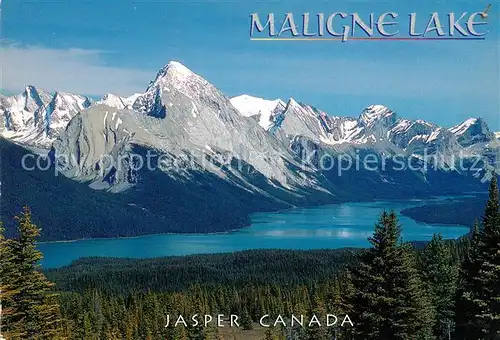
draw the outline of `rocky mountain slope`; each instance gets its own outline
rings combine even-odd
[[[65,165],[65,175],[81,181],[90,181],[92,187],[121,192],[136,183],[138,169],[134,163],[133,149],[142,148],[160,158],[165,166],[164,173],[181,180],[189,180],[193,172],[206,172],[221,178],[237,186],[264,196],[273,196],[269,191],[269,186],[285,194],[300,195],[300,190],[327,194],[320,182],[322,177],[306,166],[301,172],[292,169],[301,167],[300,160],[282,146],[275,138],[260,127],[253,119],[243,119],[225,96],[205,80],[178,63],[172,62],[160,71],[144,93],[137,97],[131,109],[119,110],[100,104],[95,105],[76,116],[68,125],[66,130],[53,144],[52,153],[55,160],[61,154],[69,160]],[[110,167],[98,163],[104,158],[113,159],[115,164]],[[260,175],[264,183],[256,183],[252,173]]]
[[[92,104],[89,98],[73,94],[58,92],[54,94],[50,94],[33,86],[27,86],[21,94],[8,97],[0,95],[0,133],[5,137],[26,145],[49,147],[54,139],[63,132],[67,124],[76,113],[89,107]]]
[[[471,118],[460,124],[449,129],[421,120],[411,120],[402,118],[388,108],[381,105],[368,106],[357,118],[331,116],[324,112],[307,104],[299,103],[292,98],[283,106],[281,100],[267,101],[259,98],[254,99],[246,94],[232,99],[232,104],[246,116],[248,109],[248,103],[254,103],[254,112],[280,112],[271,116],[271,123],[260,125],[283,142],[294,144],[298,137],[326,150],[331,154],[345,153],[349,155],[368,150],[376,155],[397,155],[403,158],[412,158],[434,162],[437,169],[446,171],[451,169],[465,174],[466,169],[458,163],[478,162],[474,168],[490,170],[499,167],[494,160],[499,158],[500,143],[496,135],[490,131],[485,121],[481,118]],[[482,180],[488,179],[488,175],[485,171]],[[277,103],[272,109],[270,103]],[[480,172],[476,171],[475,176],[480,176]],[[245,97],[245,104],[240,100]]]
[[[106,237],[172,231],[198,232],[221,231],[245,225],[250,212],[351,200],[417,197],[440,194],[456,194],[484,189],[484,184],[497,164],[500,142],[482,119],[472,119],[449,129],[424,121],[405,119],[383,105],[370,105],[357,117],[336,117],[312,106],[295,100],[267,100],[246,95],[229,98],[208,81],[177,62],[170,62],[157,73],[144,92],[125,98],[110,94],[94,102],[83,96],[61,93],[50,94],[31,86],[20,95],[0,98],[0,134],[17,144],[2,141],[2,164],[10,164],[7,171],[17,173],[1,184],[14,199],[2,207],[3,216],[12,216],[22,204],[43,208],[48,201],[67,202],[65,212],[86,210],[87,217],[72,222],[71,230],[60,231],[66,227],[63,212],[44,214],[41,223],[48,225],[47,238]],[[15,170],[29,147],[40,153],[48,153],[52,172]],[[102,217],[110,227],[106,232],[98,221]],[[68,196],[70,190],[81,193],[82,197]],[[34,190],[49,185],[51,190]],[[58,185],[50,185],[53,176]],[[127,222],[133,210],[133,222]]]

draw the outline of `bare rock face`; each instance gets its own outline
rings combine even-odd
[[[483,184],[500,165],[500,142],[482,119],[470,119],[450,129],[425,121],[405,119],[384,105],[370,105],[357,116],[333,116],[313,106],[294,100],[268,100],[245,95],[230,99],[208,81],[177,62],[170,62],[157,73],[144,92],[125,97],[109,94],[94,102],[83,96],[59,92],[51,94],[29,85],[22,94],[10,97],[0,96],[0,135],[16,144],[0,138],[0,147],[9,154],[2,159],[16,175],[10,177],[6,192],[19,192],[18,188],[31,188],[11,197],[16,200],[4,214],[14,215],[15,205],[26,204],[43,209],[48,202],[72,203],[56,214],[44,214],[46,225],[63,226],[68,209],[74,209],[76,232],[67,235],[87,235],[88,224],[94,226],[91,237],[126,236],[155,232],[209,232],[226,230],[247,225],[249,213],[280,209],[294,206],[379,198],[403,198],[484,190]],[[42,171],[18,174],[20,158],[27,148],[45,154],[47,150],[59,177]],[[370,171],[363,162],[355,161],[371,155],[378,168]],[[407,165],[423,166],[428,155],[437,159],[430,168],[412,168]],[[394,156],[399,156],[405,167],[395,171]],[[61,239],[61,230],[53,230],[50,239]],[[347,155],[354,163],[347,167],[343,159]],[[81,219],[81,211],[92,211]],[[106,224],[112,231],[106,233]]]
[[[449,129],[449,131],[455,135],[459,144],[465,147],[478,143],[489,142],[495,139],[495,134],[490,131],[485,121],[481,118],[470,118],[462,123]]]
[[[87,97],[64,93],[50,94],[29,85],[21,95],[0,98],[0,131],[3,136],[22,145],[50,149],[52,158],[65,176],[76,181],[89,183],[90,187],[118,193],[134,188],[142,191],[145,179],[151,177],[145,172],[158,171],[170,180],[189,185],[198,184],[210,178],[226,185],[225,190],[241,189],[253,197],[287,205],[325,202],[359,198],[359,185],[363,182],[370,195],[399,193],[405,187],[408,195],[435,193],[451,188],[438,184],[447,176],[458,176],[461,182],[455,185],[458,192],[462,183],[472,180],[469,171],[458,167],[457,162],[462,158],[480,157],[483,163],[480,171],[475,170],[473,181],[488,179],[488,172],[499,167],[493,160],[499,157],[500,143],[482,119],[471,119],[449,129],[421,120],[406,120],[384,105],[370,105],[356,117],[333,116],[313,106],[294,100],[268,100],[245,95],[229,98],[208,81],[174,60],[160,70],[144,91],[126,98],[108,93],[93,104]],[[357,168],[347,170],[350,176],[339,177],[339,154],[357,157],[373,153],[378,163],[393,155],[400,155],[408,161],[422,162],[428,154],[439,159],[433,170],[418,171],[406,169],[400,173],[383,171],[367,171]],[[418,193],[412,191],[416,183],[421,183]],[[152,157],[152,164],[146,164],[148,154]]]
[[[273,135],[262,129],[254,119],[242,117],[226,96],[205,80],[178,63],[171,62],[161,70],[142,95],[138,95],[132,106],[133,110],[120,109],[120,105],[113,107],[106,103],[99,103],[75,116],[53,145],[52,155],[57,159],[62,159],[66,162],[60,165],[66,175],[80,181],[91,181],[93,187],[120,191],[136,184],[140,171],[132,164],[134,148],[147,149],[156,157],[161,156],[162,162],[167,165],[164,173],[187,181],[194,171],[208,173],[259,195],[274,196],[265,189],[270,186],[299,197],[301,189],[329,193],[319,185],[320,174],[306,166],[302,172],[292,170],[302,166],[300,159],[278,141]],[[265,179],[257,184],[248,173],[250,168]],[[102,162],[111,159],[115,163],[112,168]]]

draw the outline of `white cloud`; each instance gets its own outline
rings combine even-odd
[[[0,87],[7,92],[20,92],[27,85],[35,85],[47,91],[60,91],[78,93],[89,95],[101,95],[107,92],[123,95],[129,95],[136,92],[143,92],[145,88],[155,73],[139,69],[114,67],[103,64],[102,59],[103,52],[94,50],[74,49],[50,49],[36,46],[24,47],[14,45],[0,46],[0,65],[2,73]]]

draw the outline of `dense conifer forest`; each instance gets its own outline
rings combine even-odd
[[[402,214],[418,221],[431,224],[463,225],[472,227],[478,218],[482,215],[488,196],[477,192],[473,197],[465,197],[449,199],[437,203],[405,209],[400,212]]]
[[[38,264],[42,255],[35,247],[40,231],[33,223],[28,207],[17,218],[18,237],[11,239],[0,236],[0,264],[2,315],[1,335],[7,339],[238,339],[246,340],[299,339],[315,340],[368,339],[434,339],[487,340],[500,338],[500,210],[498,186],[494,177],[484,212],[470,235],[459,240],[447,241],[437,234],[422,248],[401,241],[401,226],[395,213],[383,211],[375,225],[370,248],[308,251],[258,250],[226,254],[202,255],[141,260],[88,258],[76,261],[71,266],[43,272]],[[335,326],[327,327],[291,325],[290,319],[292,315],[305,315],[308,321],[315,315],[335,314],[339,319]],[[193,314],[206,315],[224,314],[225,327],[193,325],[189,319]],[[233,329],[226,325],[230,314],[238,314],[240,327]],[[187,317],[188,326],[173,327],[172,322],[182,315]],[[267,314],[271,328],[262,327],[258,321]],[[347,314],[354,326],[340,324]]]

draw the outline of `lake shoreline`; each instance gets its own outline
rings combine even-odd
[[[83,241],[94,241],[116,239],[128,239],[141,238],[150,236],[173,235],[183,235],[200,236],[215,235],[228,234],[244,230],[250,227],[251,223],[247,224],[247,225],[237,228],[228,229],[223,231],[209,232],[175,232],[151,233],[128,236],[104,237],[71,239],[67,240],[53,240],[36,242],[39,244],[73,243]],[[431,195],[425,198],[419,197],[404,199],[397,198],[378,200],[380,199],[364,200],[355,200],[338,203],[331,203],[304,207],[300,206],[291,207],[283,209],[267,211],[261,211],[252,213],[249,217],[256,216],[260,214],[266,214],[270,213],[277,214],[284,213],[299,209],[310,209],[319,208],[337,205],[363,203],[383,202],[418,201],[446,200],[450,196],[441,196]],[[408,217],[418,222],[430,225],[444,225],[442,224],[453,226],[457,224],[437,221],[433,222],[427,222],[406,214],[405,212],[418,207],[413,207],[415,208],[404,209],[397,214]],[[477,193],[470,193],[461,195],[453,196],[456,198],[474,198]],[[427,204],[422,206],[422,207],[427,206]]]
[[[243,228],[208,234],[200,233],[160,233],[125,237],[41,242],[36,246],[44,253],[43,268],[52,268],[68,265],[74,260],[85,257],[139,258],[150,258],[199,254],[228,253],[253,249],[291,249],[298,250],[360,248],[369,246],[368,238],[373,234],[373,227],[382,211],[394,210],[398,213],[404,209],[441,201],[457,197],[443,196],[430,199],[392,200],[335,204],[303,208],[288,209],[277,212],[252,214],[250,226]],[[468,234],[469,227],[463,226],[421,223],[401,214],[400,221],[403,227],[403,240],[415,243],[427,242],[436,232],[442,234],[443,238],[452,239]]]

